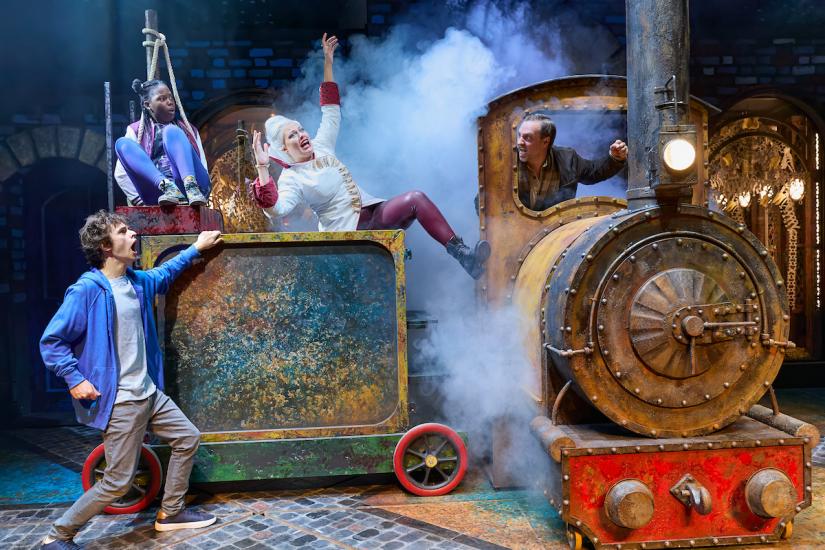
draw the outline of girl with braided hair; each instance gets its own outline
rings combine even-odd
[[[265,125],[267,143],[262,145],[261,132],[253,132],[253,149],[258,170],[258,177],[252,186],[253,197],[268,217],[273,218],[288,215],[300,202],[304,202],[318,215],[320,231],[338,231],[396,229],[407,229],[417,220],[431,237],[443,245],[448,253],[455,258],[471,277],[479,278],[483,271],[483,265],[491,253],[488,241],[480,241],[471,249],[454,232],[436,205],[421,191],[411,191],[387,200],[370,196],[354,182],[349,170],[335,155],[335,146],[341,122],[339,91],[333,79],[333,55],[338,43],[337,38],[324,35],[322,41],[324,53],[324,81],[321,85],[320,96],[322,119],[316,136],[312,139],[298,122],[279,115],[269,118]],[[270,159],[284,167],[276,185],[268,171]]]
[[[145,82],[135,79],[131,86],[140,98],[142,110],[141,119],[129,126],[125,136],[116,141],[115,148],[118,159],[115,169],[115,178],[132,205],[170,205],[189,204],[193,206],[205,205],[211,188],[205,155],[199,134],[186,118],[181,105],[175,99],[168,85],[160,80],[150,80]]]

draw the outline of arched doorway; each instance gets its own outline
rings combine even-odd
[[[782,272],[791,311],[791,339],[798,347],[787,352],[788,359],[821,360],[824,356],[821,335],[822,267],[822,184],[825,180],[820,148],[824,128],[822,122],[812,109],[795,99],[770,92],[760,92],[739,100],[715,119],[710,135],[710,183],[717,205],[729,215],[747,226],[764,244]]]
[[[88,268],[80,250],[77,233],[87,215],[97,210],[107,208],[108,199],[106,174],[96,166],[91,166],[76,159],[45,157],[20,170],[3,182],[3,189],[16,190],[21,216],[12,221],[14,234],[20,237],[23,245],[10,250],[12,278],[17,279],[16,296],[7,310],[8,331],[16,336],[9,346],[8,374],[12,383],[12,401],[17,414],[71,421],[71,401],[64,381],[45,369],[39,353],[39,337],[62,302],[66,289]]]

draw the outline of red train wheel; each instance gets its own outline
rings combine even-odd
[[[156,454],[148,447],[142,445],[140,457],[135,476],[128,492],[122,497],[104,509],[107,514],[129,514],[138,512],[148,507],[158,494],[160,490],[162,479],[161,463]],[[100,443],[90,454],[85,461],[81,476],[83,488],[85,492],[102,479],[106,464],[104,445]]]
[[[468,462],[466,447],[460,436],[452,429],[444,425],[436,423],[428,423],[414,427],[401,438],[394,451],[393,460],[394,471],[401,485],[410,492],[419,496],[440,496],[448,493],[460,484],[465,474]]]

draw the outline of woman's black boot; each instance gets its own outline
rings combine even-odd
[[[472,250],[466,245],[460,237],[454,235],[446,245],[447,252],[456,259],[472,278],[478,279],[484,271],[484,264],[490,256],[491,250],[489,242],[485,240],[480,240]]]

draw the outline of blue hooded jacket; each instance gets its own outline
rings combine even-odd
[[[100,270],[93,268],[81,276],[67,291],[62,304],[46,328],[40,342],[41,355],[47,368],[66,381],[70,389],[87,379],[102,394],[94,402],[72,399],[78,422],[103,431],[107,427],[117,392],[119,377],[119,364],[114,336],[115,305],[110,282]],[[162,390],[164,386],[161,351],[159,346],[153,311],[155,295],[167,293],[171,284],[182,271],[186,269],[199,254],[194,245],[189,247],[157,268],[139,272],[127,267],[126,276],[132,284],[140,304],[144,331],[148,374],[157,387]]]

